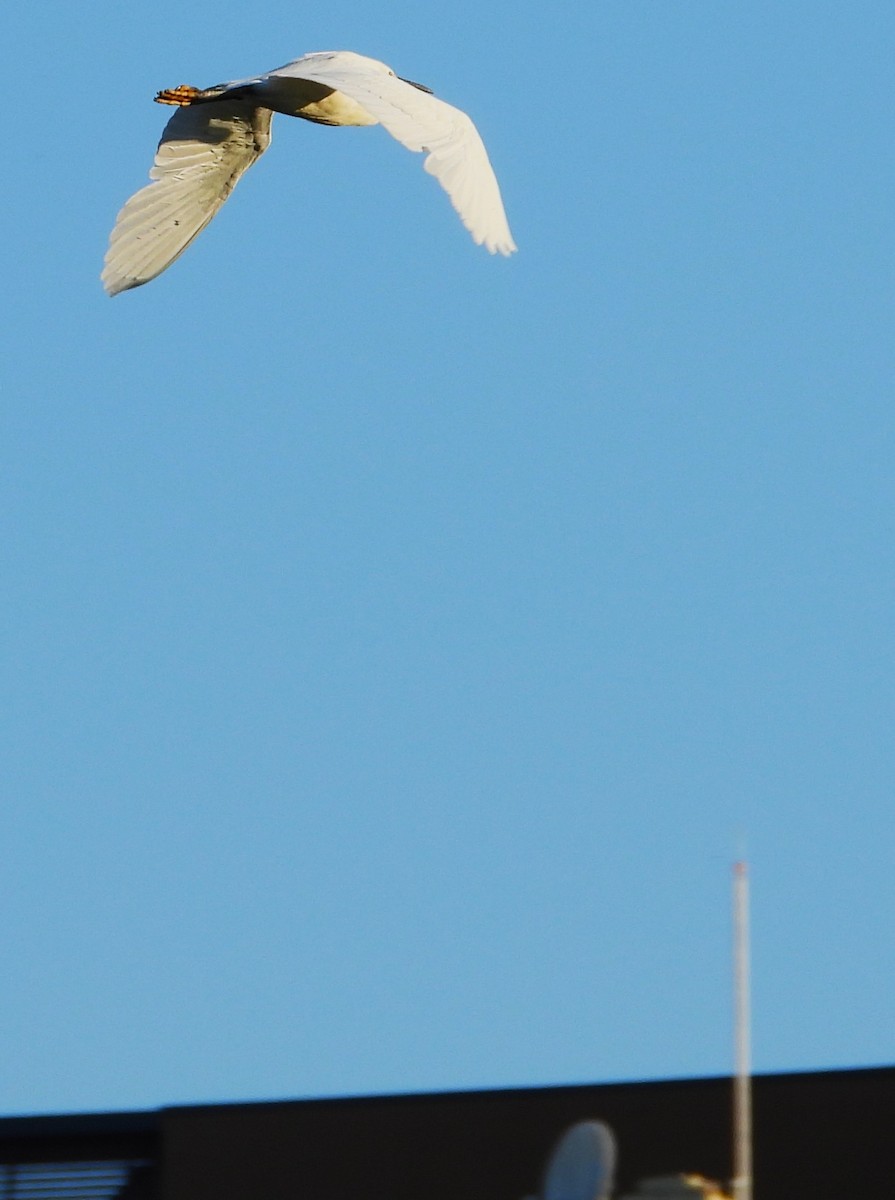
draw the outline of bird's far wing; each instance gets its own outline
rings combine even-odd
[[[245,170],[254,163],[269,145],[272,112],[243,101],[223,100],[178,108],[166,125],[149,176],[154,181],[133,195],[121,210],[111,234],[102,280],[106,291],[111,295],[142,285],[160,274],[181,254],[218,211]]]
[[[439,181],[476,244],[484,244],[491,253],[510,254],[517,249],[509,228],[498,184],[481,138],[471,119],[463,112],[391,74],[381,63],[349,52],[310,54],[269,74],[310,79],[340,91],[359,103],[409,150],[428,153],[423,167]]]

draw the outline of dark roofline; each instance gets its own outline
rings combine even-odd
[[[378,1105],[417,1103],[465,1102],[484,1097],[499,1099],[523,1096],[591,1094],[596,1090],[602,1094],[620,1094],[633,1089],[713,1088],[733,1077],[725,1073],[711,1076],[527,1085],[414,1092],[359,1093],[336,1096],[307,1096],[261,1100],[238,1100],[222,1102],[194,1102],[164,1106],[159,1112],[203,1112],[223,1108],[238,1110],[301,1106],[347,1106],[374,1103]],[[837,1079],[895,1075],[895,1064],[869,1067],[839,1068],[785,1072],[754,1073],[755,1082]],[[0,1118],[0,1137],[4,1123]]]
[[[13,1115],[0,1118],[0,1140],[86,1136],[149,1135],[158,1133],[163,1113],[184,1113],[226,1109],[235,1110],[272,1109],[299,1106],[342,1107],[375,1103],[384,1106],[392,1104],[462,1102],[485,1097],[499,1099],[519,1096],[592,1094],[595,1090],[608,1095],[643,1089],[712,1088],[732,1077],[723,1074],[710,1076],[628,1080],[607,1082],[525,1085],[491,1088],[451,1089],[440,1091],[350,1094],[339,1096],[308,1096],[262,1100],[215,1101],[165,1105],[155,1109],[57,1114]],[[753,1078],[764,1085],[789,1081],[883,1077],[895,1074],[895,1064],[868,1067],[836,1068],[787,1072],[757,1072]]]

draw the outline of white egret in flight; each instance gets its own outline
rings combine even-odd
[[[483,244],[492,253],[511,254],[515,249],[498,187],[484,144],[469,116],[435,97],[427,87],[401,79],[385,64],[349,51],[312,53],[262,75],[202,89],[184,85],[157,93],[157,102],[179,107],[164,129],[150,174],[152,182],[130,198],[120,212],[111,236],[101,281],[110,295],[144,284],[164,271],[187,247],[216,214],[242,175],[269,146],[271,121],[274,111],[333,126],[381,125],[409,150],[427,153],[423,167],[439,181],[476,244]]]

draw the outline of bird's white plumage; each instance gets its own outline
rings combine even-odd
[[[170,265],[205,227],[220,208],[242,174],[269,146],[272,112],[242,101],[232,99],[177,109],[166,126],[149,176],[153,181],[130,198],[119,214],[110,239],[102,280],[110,296],[149,281]]]
[[[349,51],[313,53],[268,73],[207,89],[171,117],[159,144],[148,185],[129,199],[119,214],[111,236],[102,279],[108,293],[113,294],[149,281],[171,264],[215,215],[243,173],[269,145],[272,113],[277,111],[339,125],[380,123],[409,150],[428,153],[423,167],[439,181],[475,242],[493,253],[510,254],[516,249],[507,222],[497,182],[479,133],[466,114],[394,75],[386,65]]]
[[[428,152],[423,167],[439,181],[476,244],[484,244],[489,251],[508,255],[516,249],[507,221],[497,181],[480,135],[471,119],[464,112],[396,77],[386,65],[348,51],[310,54],[262,77],[274,85],[277,78],[302,78],[325,84],[357,101],[372,116],[376,118],[392,136],[412,152]]]

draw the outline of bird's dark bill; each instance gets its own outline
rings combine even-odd
[[[429,94],[434,94],[431,88],[417,82],[405,79],[402,77],[398,77],[403,81],[423,92]]]

